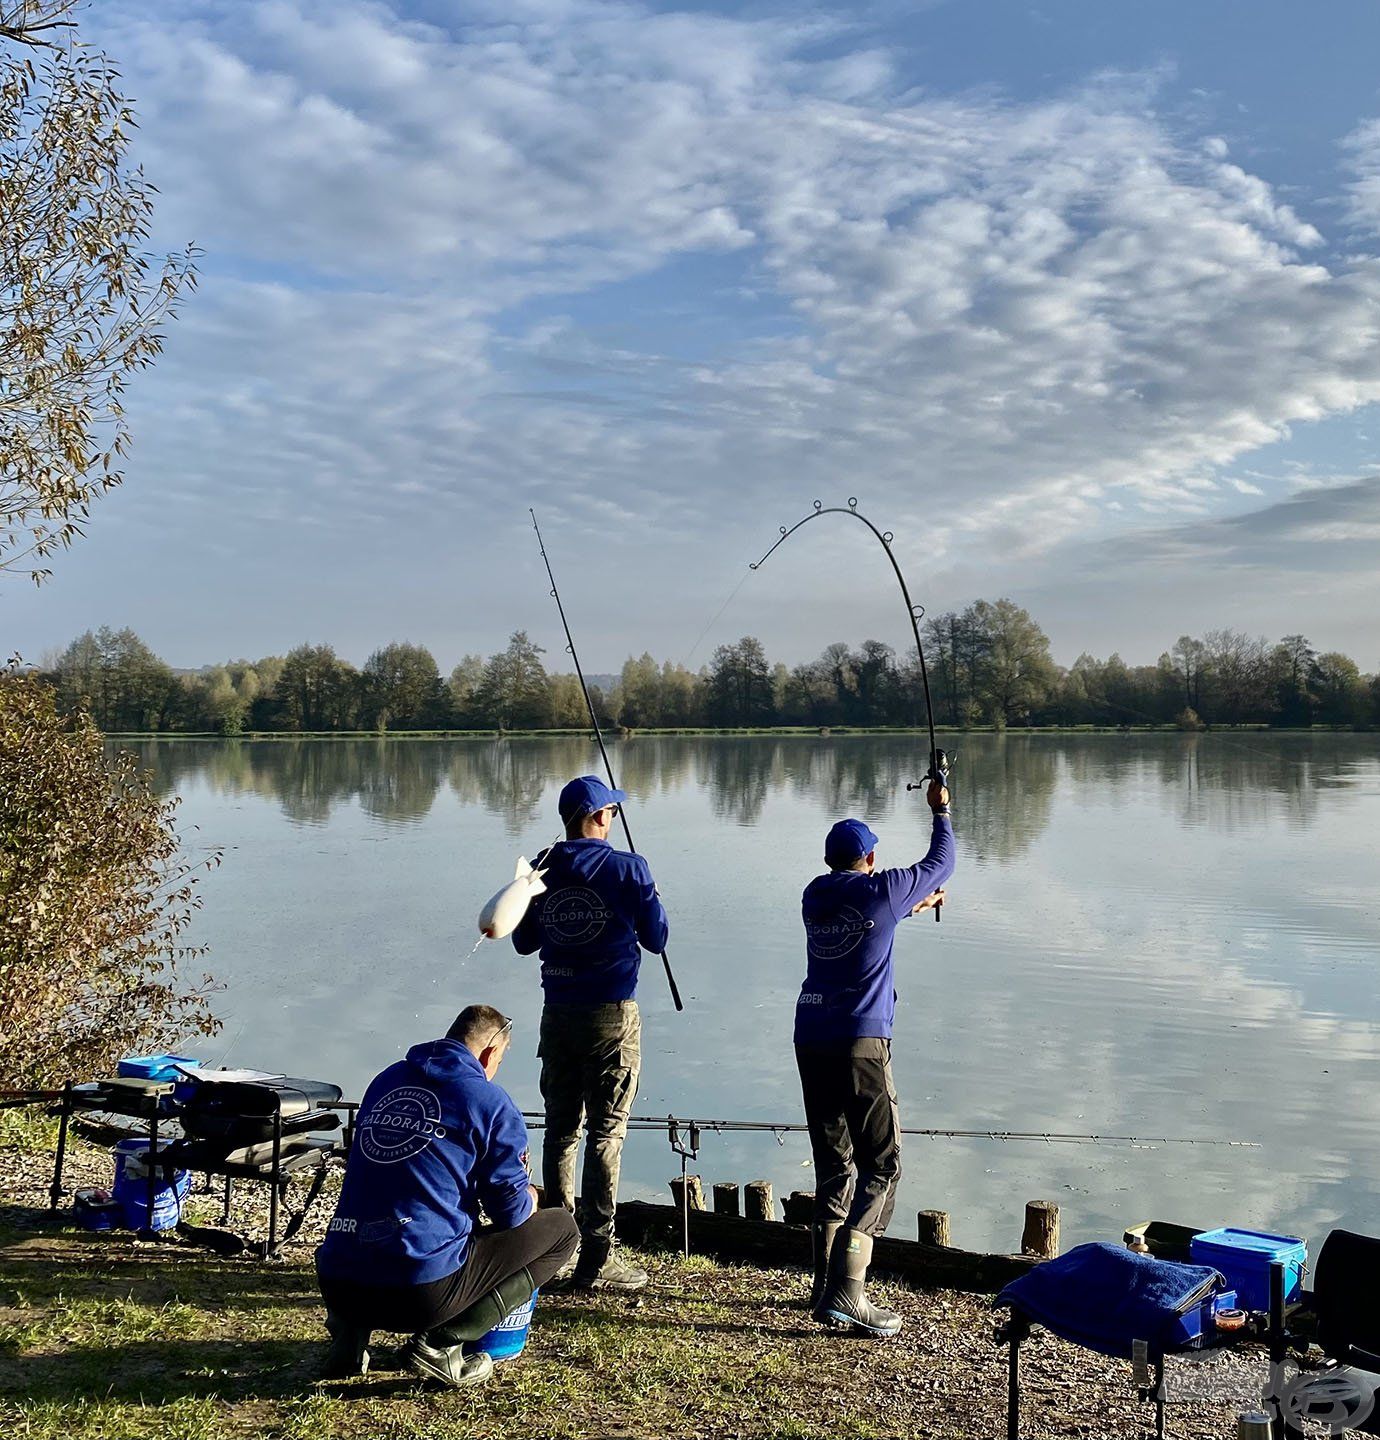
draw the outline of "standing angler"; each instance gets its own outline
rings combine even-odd
[[[571,780],[561,792],[558,803],[567,838],[536,857],[536,867],[544,871],[546,894],[538,896],[511,936],[520,955],[540,951],[544,1006],[540,1028],[541,1088],[546,1110],[542,1170],[547,1203],[575,1210],[575,1170],[581,1120],[585,1122],[586,1142],[579,1220],[581,1246],[573,1277],[575,1286],[636,1291],[647,1285],[647,1272],[621,1259],[614,1249],[614,1225],[622,1146],[640,1074],[641,1021],[635,998],[641,949],[661,953],[668,939],[668,923],[645,859],[610,846],[607,835],[626,795],[591,775]]]
[[[954,870],[954,843],[945,784],[934,778],[926,795],[934,816],[931,845],[923,860],[905,869],[875,870],[876,835],[859,819],[842,819],[829,830],[823,855],[830,871],[809,883],[801,901],[807,940],[807,973],[797,1005],[794,1039],[815,1168],[816,1196],[812,1230],[814,1267],[811,1307],[816,1320],[833,1327],[848,1326],[877,1337],[893,1335],[902,1327],[899,1315],[871,1304],[863,1289],[876,1235],[884,1233],[893,1212],[900,1171],[900,1125],[891,1066],[891,1040],[895,1011],[893,948],[895,926],[904,918],[944,903],[943,886]]]

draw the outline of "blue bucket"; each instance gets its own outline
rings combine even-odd
[[[116,1166],[112,1194],[119,1206],[125,1227],[138,1231],[146,1230],[161,1231],[175,1229],[180,1220],[182,1203],[191,1186],[191,1174],[184,1170],[174,1170],[171,1185],[160,1180],[155,1187],[153,1213],[149,1215],[148,1164],[148,1140],[133,1138],[119,1142],[114,1148]]]
[[[529,1299],[512,1311],[500,1324],[489,1331],[471,1346],[472,1351],[488,1353],[495,1363],[511,1360],[521,1354],[526,1345],[539,1291],[534,1290]]]

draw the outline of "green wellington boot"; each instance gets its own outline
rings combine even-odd
[[[831,1221],[812,1224],[813,1277],[808,1309],[813,1313],[819,1308],[826,1289],[830,1255],[834,1241],[841,1227],[841,1222]]]
[[[893,1337],[902,1327],[902,1320],[897,1314],[871,1304],[865,1293],[865,1281],[873,1250],[873,1237],[847,1227],[840,1229],[831,1251],[825,1292],[813,1315],[821,1323],[832,1326],[850,1326],[860,1333],[877,1338]]]
[[[448,1322],[410,1340],[405,1351],[406,1366],[419,1377],[436,1380],[454,1388],[480,1384],[492,1375],[493,1361],[487,1353],[466,1353],[466,1343],[477,1340],[503,1321],[511,1312],[530,1298],[535,1287],[531,1273],[524,1267]]]

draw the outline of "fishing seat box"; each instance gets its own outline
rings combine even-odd
[[[327,1107],[340,1103],[344,1094],[338,1086],[323,1081],[286,1077],[274,1080],[194,1083],[179,1113],[184,1134],[193,1139],[217,1143],[230,1150],[272,1141],[275,1131],[280,1137],[314,1131],[331,1131],[339,1128],[340,1118]]]
[[[1299,1299],[1307,1256],[1306,1242],[1298,1238],[1232,1227],[1225,1227],[1195,1235],[1190,1244],[1192,1263],[1214,1266],[1238,1293],[1240,1307],[1254,1311],[1268,1311],[1270,1301],[1270,1268],[1272,1263],[1282,1263],[1285,1268],[1284,1298],[1287,1305]]]

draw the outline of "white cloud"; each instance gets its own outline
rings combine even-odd
[[[1380,119],[1370,119],[1357,127],[1343,142],[1347,165],[1353,178],[1346,188],[1348,219],[1360,230],[1372,236],[1380,232]]]
[[[160,235],[207,246],[207,279],[157,372],[139,389],[139,486],[152,504],[174,490],[201,495],[209,520],[313,516],[345,531],[376,531],[382,515],[444,503],[467,514],[558,475],[553,501],[572,523],[606,527],[611,516],[672,525],[686,542],[714,534],[705,512],[729,497],[752,518],[860,487],[898,528],[943,506],[948,520],[935,544],[953,560],[975,546],[990,558],[1038,551],[1074,528],[1216,513],[1230,497],[1212,481],[1219,468],[1308,421],[1380,399],[1380,261],[1322,262],[1319,233],[1210,136],[1186,136],[1154,115],[1155,78],[1105,77],[1063,97],[1018,103],[998,96],[915,94],[887,56],[848,46],[845,26],[819,17],[754,21],[584,0],[466,8],[427,2],[416,20],[373,0],[146,0],[91,12],[139,100],[142,157],[161,190]],[[1380,121],[1353,135],[1352,219],[1380,206]],[[687,322],[700,338],[689,356],[678,341]],[[720,266],[708,287],[694,264]]]

